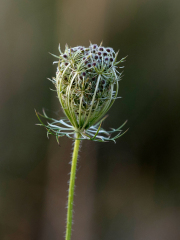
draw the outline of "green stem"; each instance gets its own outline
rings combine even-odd
[[[76,140],[75,141],[73,154],[72,159],[71,171],[70,178],[69,190],[68,199],[68,203],[67,218],[66,235],[66,240],[70,240],[71,239],[72,221],[73,211],[73,207],[74,189],[75,183],[76,169],[78,153],[80,144],[80,140],[77,139],[81,137],[80,136],[77,132],[76,136]]]

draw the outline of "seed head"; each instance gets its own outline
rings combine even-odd
[[[68,121],[51,119],[53,123],[46,126],[41,122],[48,130],[48,134],[55,134],[57,138],[65,135],[71,138],[71,134],[78,133],[82,136],[82,139],[88,139],[96,141],[102,141],[111,140],[115,141],[115,139],[122,135],[120,130],[123,125],[119,128],[108,132],[101,128],[102,119],[114,102],[117,97],[118,91],[118,83],[121,78],[121,73],[118,72],[117,65],[125,60],[123,57],[118,63],[117,61],[118,51],[116,54],[112,48],[106,48],[100,45],[94,44],[90,44],[89,48],[81,46],[70,48],[66,45],[64,52],[62,52],[59,45],[60,56],[54,56],[59,59],[56,73],[56,77],[51,80],[56,85],[57,94],[63,110],[70,123],[66,122]],[[119,132],[116,136],[110,139],[110,133]],[[49,119],[46,114],[44,113],[45,118]],[[58,126],[63,124],[63,127]]]
[[[118,82],[121,78],[116,66],[116,60],[117,56],[111,48],[99,47],[92,43],[88,48],[82,47],[66,48],[64,53],[60,52],[59,61],[55,81],[58,97],[65,113],[71,123],[77,131],[84,131],[101,119],[111,106],[117,96],[118,86]],[[109,65],[109,61],[113,63],[112,67]],[[117,90],[114,90],[115,86]]]

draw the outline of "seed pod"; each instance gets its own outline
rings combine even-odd
[[[58,56],[53,55],[59,59],[56,73],[56,77],[51,80],[56,86],[57,94],[63,110],[68,119],[56,120],[48,117],[44,111],[44,115],[36,113],[40,121],[42,126],[46,127],[47,131],[47,134],[51,134],[56,135],[56,139],[62,136],[66,136],[73,139],[77,132],[81,139],[86,139],[103,142],[111,140],[115,142],[116,139],[124,134],[121,129],[126,122],[121,127],[107,131],[101,128],[101,123],[105,118],[104,116],[112,105],[117,97],[118,91],[118,83],[121,77],[121,72],[119,74],[117,65],[125,60],[123,57],[120,61],[117,61],[117,55],[112,48],[107,48],[95,44],[91,44],[88,48],[81,46],[70,48],[66,45],[64,52],[61,52],[60,45],[59,48],[60,55]],[[46,125],[40,120],[40,115],[48,120],[48,125]],[[113,133],[117,133],[114,137],[110,137]]]
[[[62,72],[62,74],[56,73],[56,86],[58,97],[62,106],[64,112],[75,129],[80,132],[87,129],[91,126],[95,124],[102,118],[112,105],[114,101],[117,96],[118,90],[118,83],[120,76],[115,66],[110,66],[105,63],[109,58],[113,65],[115,62],[115,58],[110,54],[114,51],[109,48],[107,49],[101,46],[98,49],[98,46],[92,43],[88,48],[80,47],[72,48],[71,55],[69,55],[70,49],[66,48],[65,52],[61,54],[59,62],[64,58],[65,64],[58,64],[58,72]],[[91,85],[89,88],[89,83],[94,83],[94,79],[97,79],[96,83]],[[97,55],[94,55],[94,50],[98,50]],[[103,84],[104,88],[102,93],[101,85]],[[98,62],[98,56],[102,56],[101,58]],[[90,61],[87,60],[87,54]],[[64,79],[68,79],[68,83]],[[91,56],[93,56],[93,60]]]

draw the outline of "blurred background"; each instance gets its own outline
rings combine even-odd
[[[128,122],[124,129],[130,128],[128,132],[115,143],[99,143],[84,141],[81,149],[77,172],[73,230],[72,240],[176,240],[180,240],[180,93],[180,0],[93,0],[89,1],[75,0],[38,0],[34,1],[24,0],[2,0],[0,11],[0,54],[0,124],[1,128],[0,139],[0,240],[64,240],[65,228],[67,194],[72,146],[72,141],[64,137],[60,141],[60,147],[53,136],[47,139],[45,129],[34,125],[39,122],[33,109],[41,112],[44,107],[49,116],[59,118],[63,115],[55,92],[49,90],[54,86],[46,79],[55,76],[56,66],[51,64],[55,60],[48,52],[58,54],[58,43],[63,49],[66,43],[72,47],[79,45],[89,46],[89,41],[99,44],[102,40],[105,47],[113,47],[116,51],[120,49],[119,59],[128,55],[125,65],[124,77],[120,84],[119,96],[124,98],[116,100],[103,126],[105,128],[118,127],[128,118]]]

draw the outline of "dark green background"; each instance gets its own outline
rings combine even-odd
[[[128,132],[115,143],[95,143],[83,142],[78,165],[76,188],[74,226],[72,240],[157,240],[180,240],[180,129],[179,125],[180,93],[180,0],[124,0],[120,1],[110,0],[85,1],[79,0],[56,1],[52,0],[22,1],[2,0],[0,11],[0,50],[1,54],[0,61],[0,130],[0,240],[64,240],[67,193],[72,145],[72,141],[66,138],[60,139],[60,148],[53,137],[47,140],[45,129],[35,126],[38,122],[34,110],[41,111],[44,107],[49,115],[58,118],[63,115],[55,92],[49,90],[54,87],[47,79],[55,75],[56,66],[52,65],[54,59],[48,52],[58,54],[57,46],[61,42],[61,49],[67,43],[71,46],[83,45],[88,47],[89,41],[99,44],[103,39],[103,45],[113,47],[116,51],[120,49],[119,58],[128,55],[125,66],[123,79],[120,83],[119,95],[124,98],[115,101],[103,128],[118,127],[128,118],[128,122],[124,129],[130,128]]]

